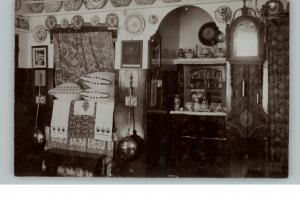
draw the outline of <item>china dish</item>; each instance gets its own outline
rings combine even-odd
[[[81,0],[66,0],[65,2],[64,0],[63,6],[65,11],[75,11],[79,10],[82,5],[83,1]]]
[[[125,27],[128,32],[132,34],[138,34],[142,33],[145,27],[145,24],[143,16],[137,13],[133,13],[135,14],[131,14],[126,18],[125,23]]]
[[[131,2],[133,0],[110,0],[111,4],[115,7],[124,7],[128,6]]]
[[[109,28],[113,28],[118,27],[119,21],[119,20],[118,16],[114,13],[111,13],[107,15],[105,21],[107,27]]]
[[[45,41],[47,36],[47,34],[46,27],[42,25],[39,25],[34,28],[34,32],[33,36],[34,40],[38,43],[41,43]]]
[[[108,0],[86,0],[84,3],[85,7],[89,10],[94,9],[99,9],[103,8],[106,4]]]
[[[217,22],[222,23],[226,23],[230,21],[232,17],[232,10],[227,6],[221,6],[217,8],[215,12],[215,17]]]
[[[49,17],[48,15],[45,21],[45,25],[49,30],[54,29],[57,24],[57,20],[55,16],[54,15],[50,15]]]
[[[62,1],[49,1],[45,3],[45,11],[48,13],[54,12],[58,12],[62,7]]]
[[[154,25],[155,24],[158,22],[158,17],[156,15],[153,15],[149,16],[149,20],[148,18],[149,23]]]
[[[31,13],[41,13],[43,11],[44,7],[44,3],[29,3],[28,6],[28,11]]]
[[[82,16],[78,15],[77,15],[72,18],[72,22],[71,23],[74,29],[78,29],[82,28],[84,24],[84,20]]]

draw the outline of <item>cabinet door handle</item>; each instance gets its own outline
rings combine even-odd
[[[197,139],[197,137],[191,136],[180,136],[183,138],[196,139]]]

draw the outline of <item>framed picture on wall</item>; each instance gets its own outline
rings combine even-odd
[[[122,50],[121,67],[126,68],[141,68],[142,66],[143,45],[143,41],[141,40],[133,40],[129,41],[122,41],[122,46],[121,48]]]
[[[32,49],[32,64],[33,68],[47,68],[48,64],[48,50],[47,46],[33,46]]]

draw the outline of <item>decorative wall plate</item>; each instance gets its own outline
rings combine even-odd
[[[97,26],[98,23],[100,23],[100,17],[96,15],[95,15],[90,18],[90,22],[92,26]]]
[[[281,14],[283,13],[283,3],[279,0],[270,0],[266,2],[263,6],[262,10],[263,16],[273,18],[271,17],[276,17]]]
[[[155,1],[156,0],[134,0],[137,5],[152,5]]]
[[[217,37],[217,41],[221,43],[224,42],[225,42],[226,38],[225,34],[221,32],[220,32]]]
[[[62,1],[47,1],[45,4],[45,10],[47,13],[56,12],[57,12],[61,9],[62,5]]]
[[[45,21],[45,25],[49,30],[54,29],[57,24],[57,20],[55,16],[54,15],[50,15],[49,17],[48,15]]]
[[[47,34],[46,27],[42,25],[39,25],[35,27],[33,31],[34,31],[33,37],[34,39],[37,43],[41,43],[45,41],[47,36]]]
[[[133,13],[135,14],[131,14],[126,18],[125,23],[125,27],[128,32],[134,34],[138,34],[142,33],[145,27],[145,22],[143,16],[137,13]]]
[[[108,0],[85,0],[84,4],[86,8],[90,10],[91,9],[99,9],[103,8],[106,4]]]
[[[217,25],[213,22],[209,22],[205,24],[200,28],[198,35],[198,37],[201,43],[208,46],[212,46],[218,43],[217,36],[219,35],[219,31]]]
[[[158,17],[155,15],[150,15],[148,20],[150,24],[154,24],[153,25],[157,23],[158,21]]]
[[[28,11],[31,13],[41,13],[43,11],[44,7],[44,3],[29,3],[28,6]]]
[[[111,13],[107,15],[105,21],[107,27],[110,28],[118,27],[119,22],[119,18],[118,18],[117,14],[113,13]]]
[[[19,10],[21,8],[22,2],[21,0],[16,0],[15,3],[15,11]]]
[[[67,18],[63,18],[61,21],[61,28],[68,28],[69,24],[69,20]]]
[[[84,20],[82,16],[78,15],[77,15],[73,17],[71,22],[74,29],[78,29],[82,28],[84,24]]]
[[[75,11],[79,10],[82,5],[83,1],[81,0],[67,0],[63,2],[63,6],[65,11]]]
[[[131,2],[133,0],[110,0],[111,4],[115,7],[124,7],[128,6]]]
[[[215,11],[215,16],[216,20],[220,23],[225,23],[230,21],[232,17],[232,10],[227,6],[222,6],[218,7]]]
[[[165,3],[171,3],[176,2],[180,2],[182,0],[161,0]]]

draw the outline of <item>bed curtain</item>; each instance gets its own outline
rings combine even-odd
[[[54,62],[56,71],[55,76],[56,80],[56,84],[60,84],[66,82],[78,82],[80,77],[89,73],[100,71],[114,71],[114,43],[113,39],[112,32],[100,31],[102,32],[88,32],[66,33],[57,33],[53,35],[54,51]]]
[[[287,16],[285,19],[268,20],[267,25],[267,38],[268,42],[267,53],[269,64],[269,106],[270,128],[270,172],[271,176],[280,177],[288,177],[288,153],[289,131],[289,20]]]

